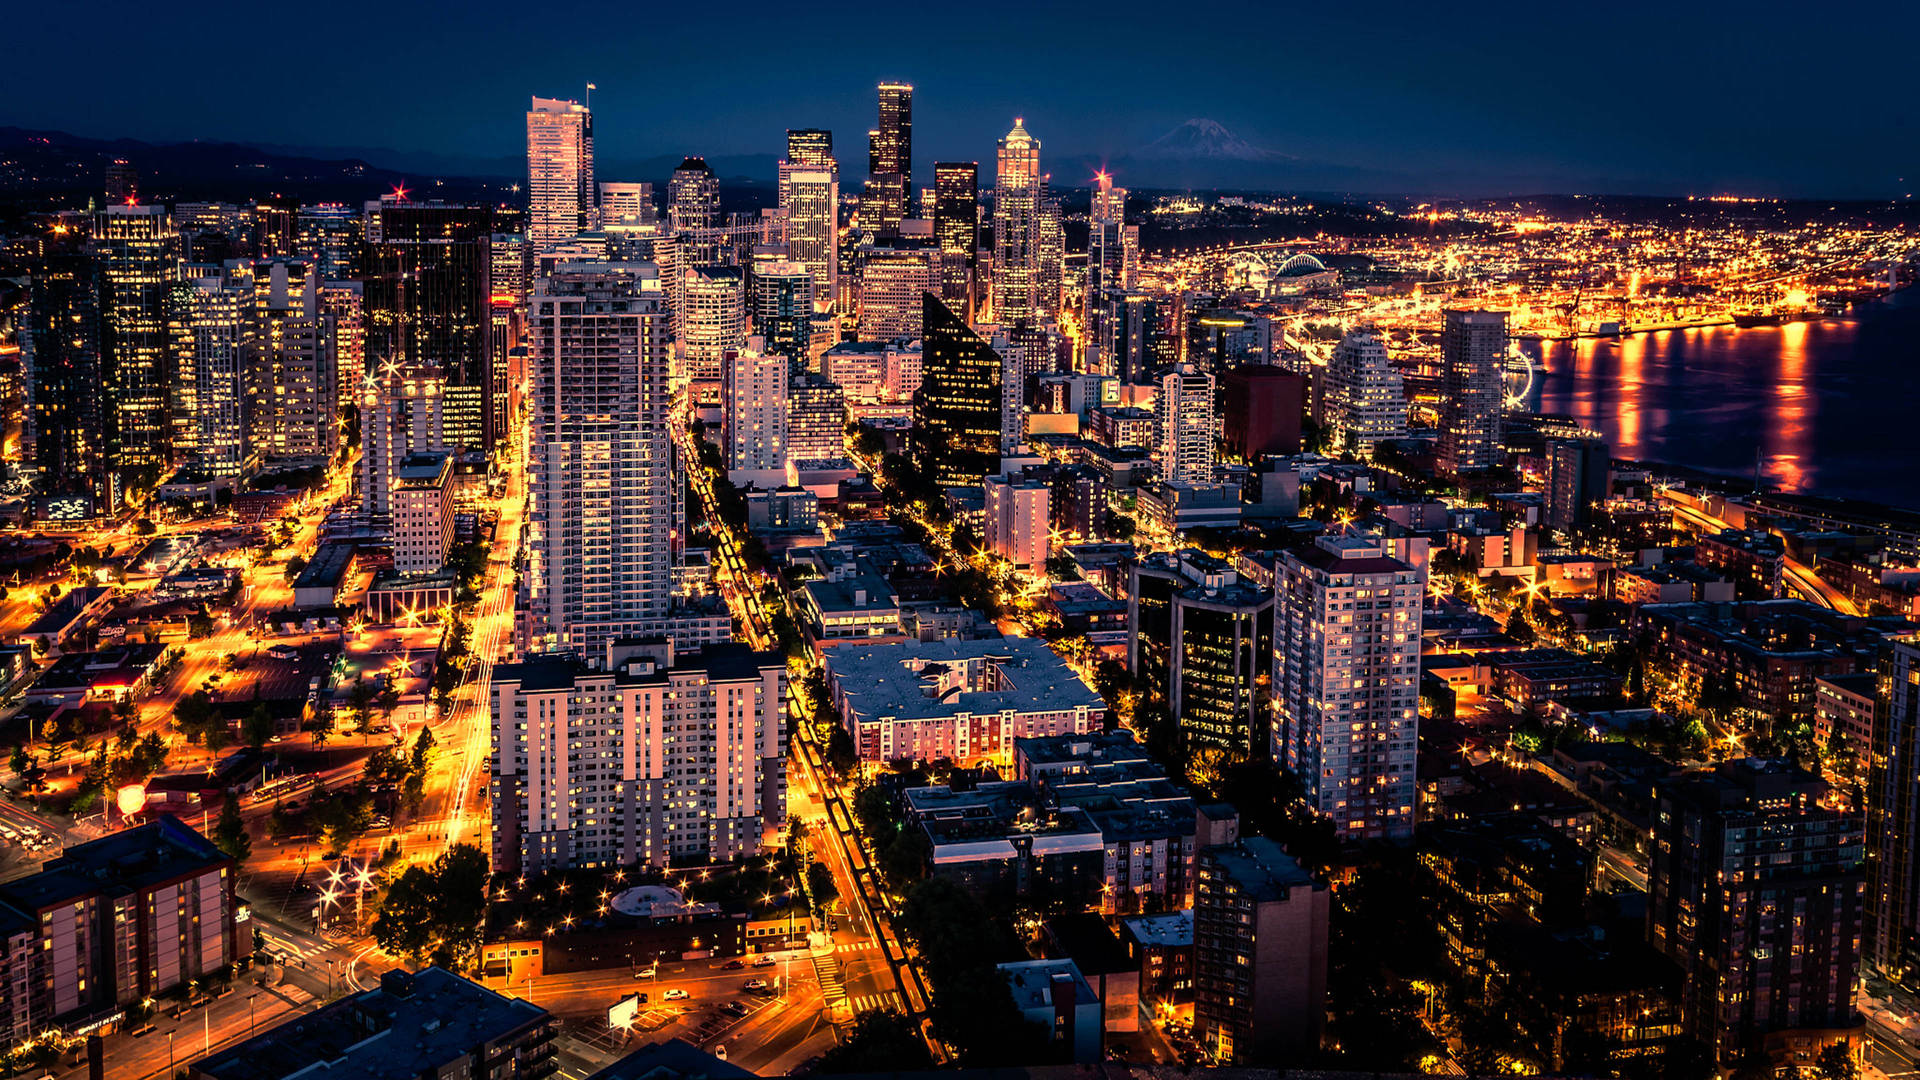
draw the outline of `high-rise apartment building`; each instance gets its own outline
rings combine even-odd
[[[1414,831],[1420,654],[1426,571],[1392,556],[1386,541],[1374,536],[1320,536],[1312,547],[1282,555],[1276,567],[1272,758],[1301,779],[1317,812],[1332,820],[1342,841],[1409,840]]]
[[[1202,848],[1198,854],[1193,918],[1194,974],[1194,1037],[1220,1061],[1265,1065],[1311,1055],[1319,1050],[1326,1008],[1327,949],[1331,904],[1329,888],[1269,838],[1254,836],[1229,845]]]
[[[247,466],[249,439],[243,411],[250,345],[249,318],[254,285],[252,265],[248,260],[232,260],[224,267],[189,267],[194,276],[173,285],[169,295],[168,324],[174,338],[174,368],[179,384],[174,391],[178,405],[173,438],[176,456],[184,468],[209,478],[239,478]]]
[[[319,312],[331,328],[334,344],[336,416],[348,405],[358,405],[367,375],[363,284],[359,280],[324,282],[318,291]]]
[[[599,187],[600,200],[599,211],[601,228],[608,231],[630,231],[645,230],[657,225],[657,211],[654,201],[652,184],[637,182],[600,182]]]
[[[103,284],[100,263],[84,253],[57,253],[44,256],[35,266],[29,279],[24,319],[18,334],[24,391],[23,458],[41,474],[35,488],[48,495],[105,495],[107,419],[102,393],[104,364],[100,307]]]
[[[941,297],[965,318],[970,318],[975,305],[976,272],[979,242],[978,165],[973,162],[959,163],[936,163],[934,167],[934,202],[932,213],[934,240],[940,251]]]
[[[912,447],[917,467],[943,485],[976,485],[984,475],[999,472],[1003,418],[1002,357],[938,296],[924,297],[922,380],[913,402]]]
[[[746,344],[747,328],[744,277],[738,268],[724,266],[693,266],[685,272],[683,285],[684,309],[681,316],[681,337],[685,368],[681,377],[688,382],[709,384],[708,397],[716,393],[721,378],[723,358]]]
[[[1048,190],[1048,177],[1044,174],[1041,178],[1041,200],[1039,209],[1038,266],[1033,304],[1035,317],[1044,320],[1054,320],[1060,315],[1065,296],[1065,245],[1062,210],[1058,198]]]
[[[438,573],[445,565],[454,540],[454,518],[452,498],[452,455],[445,451],[411,454],[399,463],[390,493],[390,538],[394,570],[402,574]]]
[[[763,339],[755,338],[742,348],[727,351],[723,359],[724,387],[721,397],[723,457],[734,483],[762,479],[775,472],[783,478],[788,459],[787,430],[788,393],[790,377],[787,357],[762,352]]]
[[[789,258],[807,269],[813,281],[815,311],[830,307],[837,293],[840,261],[838,224],[839,190],[837,171],[830,162],[825,165],[788,162],[781,166],[782,204],[787,214],[787,238]]]
[[[527,116],[527,154],[529,181],[527,236],[536,251],[544,251],[598,226],[594,172],[593,126],[589,108],[574,101],[533,97]]]
[[[661,634],[669,614],[675,517],[668,411],[669,339],[664,295],[652,264],[563,264],[537,283],[530,305],[530,362],[533,386],[527,567],[522,578],[525,652],[542,647],[570,647],[593,656],[611,639],[636,633]]]
[[[166,324],[167,297],[178,276],[179,240],[166,207],[157,205],[117,204],[104,207],[94,216],[91,248],[101,269],[102,385],[105,467],[113,472],[139,468],[157,478],[172,462],[173,417],[178,409],[172,347]]]
[[[1106,321],[1110,310],[1107,298],[1108,291],[1121,291],[1131,287],[1134,260],[1137,247],[1137,228],[1130,232],[1123,219],[1127,190],[1113,185],[1111,176],[1103,171],[1096,175],[1090,206],[1087,266],[1082,296],[1083,340],[1096,350],[1101,349],[1112,333]],[[1100,366],[1097,353],[1092,366]]]
[[[703,158],[690,155],[677,167],[669,180],[668,211],[670,227],[677,232],[718,227],[721,223],[719,188],[717,179]]]
[[[857,322],[857,340],[874,343],[921,336],[925,294],[941,294],[941,253],[930,247],[875,247],[866,252],[861,262]]]
[[[786,357],[791,375],[807,371],[810,352],[814,298],[813,275],[806,265],[793,261],[777,261],[755,265],[751,280],[752,329],[754,334],[763,338],[765,353]]]
[[[1222,441],[1228,453],[1241,462],[1252,463],[1269,454],[1294,454],[1300,451],[1300,432],[1305,403],[1306,376],[1272,365],[1248,364],[1231,369],[1222,381],[1220,395],[1223,407]]]
[[[1443,377],[1441,411],[1440,460],[1444,468],[1455,474],[1481,472],[1501,466],[1505,460],[1502,429],[1504,363],[1507,350],[1507,312],[1486,310],[1448,310],[1442,332]]]
[[[787,445],[789,460],[796,462],[842,461],[846,458],[846,408],[844,388],[820,375],[809,373],[792,378],[787,390]]]
[[[1213,376],[1191,364],[1181,364],[1159,376],[1155,405],[1153,458],[1160,477],[1166,480],[1193,483],[1212,482],[1216,426]]]
[[[438,367],[445,381],[447,436],[457,446],[489,450],[506,431],[506,401],[498,395],[494,367],[505,359],[493,356],[490,312],[493,212],[486,206],[384,200],[379,210],[379,240],[369,243],[364,298],[368,366]]]
[[[862,221],[884,237],[898,234],[901,220],[910,215],[912,139],[912,86],[902,83],[887,82],[878,86],[878,124],[870,134],[869,179],[860,207]]]
[[[1545,522],[1550,528],[1563,532],[1571,532],[1590,524],[1595,509],[1605,503],[1609,493],[1611,480],[1610,448],[1603,439],[1593,438],[1549,439],[1546,447]]]
[[[629,639],[605,645],[603,663],[584,663],[570,656],[542,657],[493,669],[493,866],[496,872],[534,874],[570,867],[666,866],[671,861],[729,861],[757,854],[770,845],[784,821],[784,690],[786,667],[783,658],[736,645],[711,646],[690,660],[677,660],[670,643]]]
[[[1680,1019],[1688,1034],[1707,1046],[1719,1068],[1729,1068],[1771,1038],[1798,1032],[1823,1042],[1846,1041],[1846,1031],[1859,1025],[1854,995],[1859,976],[1866,882],[1862,825],[1857,813],[1831,802],[1826,783],[1783,760],[1745,758],[1655,781],[1646,904],[1649,943],[1681,968]]]
[[[1263,705],[1271,679],[1274,634],[1274,591],[1241,578],[1232,565],[1196,549],[1145,556],[1131,568],[1128,592],[1129,668],[1167,709],[1188,745],[1214,745],[1255,758],[1266,756],[1268,732]]]
[[[1384,341],[1372,327],[1363,327],[1348,333],[1335,348],[1325,374],[1324,401],[1319,418],[1329,433],[1334,447],[1369,455],[1376,443],[1407,436],[1407,406],[1400,372],[1392,367]]]
[[[344,202],[302,205],[295,214],[295,258],[315,266],[322,281],[341,281],[354,277],[358,272],[363,220],[359,211]]]
[[[248,450],[259,458],[316,463],[329,461],[339,448],[337,335],[334,323],[320,311],[320,284],[313,264],[283,259],[255,261],[250,268],[251,289],[248,298],[248,342],[244,388]]]
[[[1895,639],[1882,653],[1876,672],[1872,734],[1867,746],[1866,819],[1867,920],[1865,939],[1867,960],[1887,979],[1911,985],[1920,969],[1920,638]]]
[[[369,374],[360,391],[361,451],[359,481],[362,511],[371,517],[388,517],[392,512],[391,495],[402,463],[413,454],[448,450],[445,380],[435,368],[403,368],[396,365]]]
[[[1050,487],[1046,483],[986,477],[983,484],[985,499],[982,542],[990,556],[1006,561],[1017,574],[1043,574],[1050,551]]]
[[[998,149],[993,228],[994,246],[991,288],[993,319],[1005,324],[1033,318],[1040,308],[1042,225],[1042,205],[1045,200],[1045,180],[1040,171],[1040,141],[1029,134],[1018,117],[1013,128],[1000,141]]]

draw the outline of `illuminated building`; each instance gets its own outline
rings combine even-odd
[[[1198,853],[1192,927],[1194,954],[1194,1036],[1216,1060],[1237,1064],[1270,1062],[1314,1054],[1320,1049],[1326,1011],[1327,951],[1331,914],[1330,888],[1271,839],[1252,835],[1229,845],[1205,847]]]
[[[1041,178],[1041,196],[1038,214],[1038,260],[1034,300],[1034,317],[1045,320],[1052,320],[1060,315],[1064,298],[1065,276],[1065,242],[1059,202],[1046,188],[1047,176]]]
[[[1400,372],[1391,365],[1385,343],[1371,326],[1350,331],[1334,349],[1325,376],[1325,397],[1321,418],[1334,447],[1368,455],[1378,441],[1406,437],[1406,404]]]
[[[563,264],[537,283],[529,305],[530,361],[534,391],[531,443],[528,560],[521,584],[526,647],[570,647],[592,656],[617,636],[668,632],[675,518],[668,411],[669,340],[665,296],[651,264]]]
[[[789,374],[787,357],[775,354],[763,354],[756,346],[763,344],[757,337],[744,347],[726,352],[723,363],[724,383],[722,396],[722,443],[725,466],[735,483],[761,480],[753,474],[784,473],[788,461],[787,424]]]
[[[1309,549],[1281,554],[1276,567],[1273,696],[1272,759],[1305,782],[1307,801],[1334,825],[1341,842],[1411,839],[1414,830],[1420,653],[1425,570],[1391,556],[1386,540],[1363,536],[1321,536]]]
[[[361,214],[351,206],[339,202],[301,206],[295,216],[295,254],[297,258],[316,265],[322,281],[339,281],[353,278],[358,272],[362,227]]]
[[[1258,757],[1266,755],[1266,717],[1260,703],[1270,678],[1275,616],[1273,591],[1242,579],[1231,565],[1196,549],[1147,555],[1131,568],[1128,589],[1129,669],[1144,683],[1153,699],[1164,703],[1189,745],[1212,745]]]
[[[800,167],[837,169],[833,148],[833,138],[830,130],[820,129],[788,129],[786,133],[786,163]]]
[[[753,332],[765,340],[765,353],[787,358],[791,375],[807,370],[814,308],[813,275],[806,266],[792,260],[755,265],[751,279]]]
[[[172,416],[177,386],[172,367],[173,352],[166,325],[166,297],[177,277],[179,240],[165,206],[120,204],[105,207],[95,215],[91,249],[101,265],[100,300],[104,436],[104,466],[112,472],[143,468],[156,476],[171,463]]]
[[[812,279],[814,291],[813,306],[815,310],[830,306],[838,290],[840,261],[838,223],[839,191],[836,168],[786,163],[781,168],[783,205],[787,212],[787,242],[789,258],[807,269]]]
[[[653,198],[653,185],[649,183],[619,182],[603,182],[599,184],[600,200],[600,227],[608,231],[626,231],[644,229],[657,224],[657,213]]]
[[[985,474],[998,473],[1003,418],[1002,358],[944,302],[932,295],[924,296],[922,382],[914,400],[912,432],[917,467],[941,485],[977,485]]]
[[[109,162],[103,171],[105,202],[109,204],[123,204],[137,201],[138,178],[137,170],[127,160],[116,158]]]
[[[527,148],[529,201],[526,234],[535,251],[544,251],[598,226],[595,198],[593,127],[588,107],[572,101],[533,97],[527,120]]]
[[[1770,1036],[1805,1035],[1809,1043],[1845,1043],[1862,1022],[1855,1007],[1866,882],[1862,826],[1858,814],[1829,802],[1827,784],[1786,761],[1749,757],[1653,781],[1646,898],[1648,941],[1681,968],[1680,1019],[1688,1034],[1706,1046],[1717,1068],[1727,1069]]]
[[[1443,379],[1439,452],[1443,467],[1454,474],[1481,472],[1501,466],[1506,459],[1501,436],[1504,366],[1507,349],[1507,312],[1450,310],[1446,313],[1442,337]]]
[[[390,494],[390,536],[394,570],[402,574],[436,573],[444,567],[453,542],[454,516],[451,497],[452,475],[452,455],[444,451],[410,455],[399,463]]]
[[[740,349],[746,343],[746,322],[744,282],[741,272],[734,267],[696,266],[686,270],[683,287],[684,307],[681,330],[685,361],[684,378],[690,381],[716,384],[720,381],[723,357],[730,351]]]
[[[729,861],[759,854],[775,840],[785,820],[785,662],[778,654],[752,652],[742,645],[714,645],[691,659],[678,659],[670,644],[629,639],[611,644],[590,664],[571,658],[541,658],[494,668],[491,689],[494,742],[492,866],[496,872],[534,874],[571,867],[622,867]]]
[[[787,442],[789,459],[796,462],[840,461],[846,458],[845,436],[846,420],[845,394],[840,386],[818,374],[808,373],[792,378],[787,390]]]
[[[330,332],[334,343],[336,394],[335,415],[348,405],[358,405],[366,372],[366,348],[363,288],[359,280],[325,282],[318,290],[320,315],[330,323]]]
[[[1867,900],[1866,958],[1885,977],[1910,986],[1920,965],[1920,640],[1910,638],[1891,640],[1878,661],[1871,736],[1865,748],[1868,767],[1865,787]]]
[[[669,181],[668,212],[670,227],[677,232],[712,228],[720,225],[720,201],[718,181],[702,157],[686,157],[674,171]]]
[[[1158,377],[1158,391],[1155,397],[1153,458],[1160,478],[1170,481],[1208,484],[1213,478],[1215,427],[1214,378],[1190,364],[1182,364]]]
[[[380,241],[369,244],[364,293],[368,365],[436,366],[445,378],[447,437],[454,446],[490,450],[506,429],[506,401],[496,393],[493,365],[506,359],[493,357],[490,313],[493,213],[485,206],[393,200],[380,206]]]
[[[1089,357],[1088,370],[1112,376],[1127,384],[1144,384],[1150,380],[1150,372],[1160,364],[1153,348],[1160,322],[1159,301],[1149,294],[1135,291],[1104,290],[1100,298],[1103,314],[1099,321],[1099,336],[1086,339],[1100,346],[1098,355]]]
[[[105,493],[106,415],[102,398],[103,364],[100,306],[103,284],[99,262],[84,253],[58,253],[41,257],[28,281],[25,315],[18,335],[25,392],[22,458],[41,473],[36,485],[44,494]]]
[[[941,292],[940,270],[941,254],[930,248],[876,248],[866,251],[861,263],[857,323],[857,340],[871,342],[920,337],[921,333],[924,294]]]
[[[1008,324],[1034,317],[1042,309],[1039,300],[1042,246],[1042,207],[1045,182],[1039,167],[1040,142],[1028,133],[1018,117],[1014,126],[999,143],[993,221],[994,251],[991,295],[994,320]]]
[[[390,495],[402,462],[412,455],[447,450],[445,381],[435,369],[409,369],[396,366],[371,373],[360,393],[361,436],[360,485],[363,512],[370,517],[387,517],[391,511]]]
[[[247,372],[249,308],[254,285],[252,267],[246,260],[231,260],[226,268],[196,267],[206,273],[177,283],[170,289],[168,323],[174,337],[177,413],[173,447],[183,466],[211,478],[239,478],[247,464],[247,433],[243,418],[242,374]]]
[[[932,213],[934,238],[941,255],[941,297],[965,317],[971,317],[975,299],[975,272],[978,256],[979,226],[978,168],[976,163],[935,163],[934,203]]]
[[[1585,527],[1592,519],[1595,508],[1604,504],[1610,489],[1611,461],[1609,445],[1601,439],[1552,439],[1546,445],[1545,523],[1549,528],[1566,533]]]
[[[249,451],[260,458],[328,461],[339,448],[336,326],[321,313],[318,282],[311,264],[290,260],[256,260],[250,268],[251,289],[248,298],[248,343],[244,384]]]
[[[1108,292],[1131,288],[1135,246],[1128,243],[1128,229],[1123,219],[1127,190],[1114,187],[1111,176],[1102,171],[1097,177],[1090,205],[1087,267],[1083,295],[1082,318],[1085,341],[1101,349],[1112,335],[1106,321],[1109,311]],[[1137,238],[1137,229],[1131,234]]]
[[[901,221],[910,214],[912,139],[912,86],[901,83],[881,83],[878,88],[878,124],[870,134],[869,179],[860,207],[862,223],[884,237],[898,234]]]
[[[1044,574],[1049,553],[1050,489],[1046,483],[1011,480],[990,476],[983,481],[985,500],[982,539],[986,552],[992,557],[1006,561],[1016,573]]]

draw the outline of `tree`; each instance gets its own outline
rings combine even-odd
[[[430,867],[410,866],[388,891],[372,924],[372,935],[383,950],[417,961],[430,956],[434,963],[456,969],[468,963],[481,942],[488,881],[488,857],[473,845],[455,845]]]
[[[271,708],[264,702],[258,702],[242,724],[242,740],[246,745],[256,748],[264,746],[275,734],[276,720]]]
[[[824,863],[814,861],[807,868],[807,883],[809,892],[816,903],[823,905],[838,896],[837,886],[831,871]],[[797,820],[794,824],[804,824]]]
[[[438,885],[434,870],[418,865],[408,867],[389,888],[371,924],[371,933],[377,945],[386,952],[417,962],[426,955],[433,943],[433,924],[438,906],[436,895]]]
[[[910,1071],[928,1070],[933,1065],[927,1046],[910,1019],[892,1010],[864,1013],[839,1043],[826,1051],[819,1060],[816,1070],[823,1074]]]
[[[238,801],[230,791],[226,796],[219,818],[214,828],[212,839],[216,847],[238,863],[242,863],[249,857],[251,850],[251,838],[241,817]]]
[[[9,762],[10,767],[17,777],[24,777],[32,762],[24,746],[16,745],[13,750]]]
[[[149,536],[154,535],[157,530],[153,520],[143,517],[135,523],[135,533],[141,536]]]
[[[313,745],[317,748],[323,747],[335,731],[336,719],[334,711],[330,703],[323,701],[316,705],[313,717],[304,726],[312,735]]]
[[[363,676],[356,679],[349,693],[349,713],[352,725],[351,732],[364,738],[371,733],[373,713],[373,703],[376,693],[374,687]]]
[[[917,827],[903,830],[878,852],[878,866],[889,885],[897,891],[924,876],[927,860],[931,853],[930,845],[923,831]]]
[[[1816,1069],[1822,1080],[1857,1080],[1861,1073],[1859,1064],[1845,1042],[1840,1042],[1827,1045],[1820,1050],[1816,1060]]]
[[[390,726],[393,713],[400,703],[400,692],[390,676],[381,680],[381,685],[375,697],[375,704],[379,709],[382,717]]]
[[[285,566],[285,580],[290,584],[295,581],[306,568],[308,564],[306,559],[298,554],[289,558]]]

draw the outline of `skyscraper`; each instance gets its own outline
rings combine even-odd
[[[41,473],[37,488],[45,494],[105,494],[105,452],[107,419],[102,398],[103,368],[100,310],[102,283],[99,262],[84,253],[69,252],[46,255],[34,268],[28,284],[28,301],[19,337],[25,397],[23,432],[24,459]]]
[[[171,286],[167,321],[174,340],[174,368],[180,384],[174,392],[180,407],[174,438],[175,452],[182,465],[209,478],[235,478],[241,476],[248,458],[248,440],[243,418],[243,380],[251,345],[248,325],[254,284],[252,266],[248,260],[230,260],[224,268],[191,268],[196,275]]]
[[[1195,483],[1212,482],[1213,476],[1216,420],[1213,376],[1191,364],[1181,364],[1162,374],[1157,380],[1159,389],[1155,397],[1155,415],[1153,457],[1160,476],[1165,480]]]
[[[983,476],[998,471],[1001,446],[1003,397],[1001,357],[943,301],[930,294],[924,295],[922,384],[914,397],[912,433],[916,465],[942,485],[977,485]]]
[[[1783,760],[1744,758],[1654,782],[1646,906],[1649,943],[1681,967],[1680,1019],[1688,1034],[1708,1046],[1717,1067],[1728,1068],[1772,1034],[1792,1031],[1823,1034],[1823,1042],[1846,1041],[1844,1030],[1860,1023],[1853,998],[1859,973],[1865,879],[1861,822],[1856,813],[1828,801],[1826,783]]]
[[[941,255],[941,297],[965,317],[971,318],[976,299],[974,291],[979,241],[979,205],[977,163],[936,163],[934,167],[934,205],[932,214],[934,238]]]
[[[788,392],[790,380],[786,356],[765,354],[756,347],[764,343],[756,338],[743,347],[727,351],[723,358],[724,388],[721,399],[723,457],[731,478],[738,484],[754,482],[765,488],[769,474],[779,473],[782,483],[788,459],[787,430]]]
[[[1048,176],[1044,175],[1040,179],[1041,189],[1039,213],[1038,267],[1033,305],[1035,317],[1046,320],[1054,320],[1061,314],[1065,285],[1065,245],[1062,211],[1058,198],[1050,192]]]
[[[392,513],[392,495],[402,463],[412,455],[445,451],[450,445],[446,429],[445,381],[437,369],[388,366],[368,373],[360,388],[358,400],[361,420],[360,490],[362,512],[371,517],[386,517]]]
[[[887,82],[878,86],[878,124],[870,134],[870,168],[868,185],[861,204],[861,220],[883,237],[898,234],[901,220],[908,216],[911,190],[912,124],[912,87],[908,84]]]
[[[862,261],[857,318],[857,340],[883,342],[903,338],[917,338],[921,335],[924,294],[941,292],[940,269],[943,256],[936,250],[926,247],[876,247],[869,250]]]
[[[378,243],[369,243],[364,293],[368,366],[433,367],[443,374],[446,389],[447,437],[453,446],[490,449],[506,429],[506,402],[495,393],[494,365],[505,360],[492,356],[490,311],[493,215],[489,207],[446,203],[393,201],[382,203]]]
[[[747,329],[743,275],[737,268],[717,266],[694,266],[684,274],[684,310],[681,320],[681,332],[685,365],[683,376],[688,382],[710,384],[707,392],[717,395],[724,355],[745,345]]]
[[[651,183],[603,182],[599,184],[600,194],[600,227],[609,231],[626,231],[646,229],[657,224],[657,213],[653,198],[653,187]]]
[[[791,461],[808,463],[845,460],[845,445],[846,411],[844,390],[841,386],[818,374],[808,373],[793,378],[787,389],[787,438],[788,456]]]
[[[1131,568],[1128,590],[1129,667],[1154,699],[1166,707],[1187,746],[1213,745],[1256,759],[1266,757],[1269,737],[1264,690],[1271,682],[1274,635],[1274,591],[1241,578],[1233,566],[1196,548],[1145,556]]]
[[[102,208],[95,216],[92,249],[101,266],[102,381],[105,467],[111,471],[142,470],[156,480],[171,462],[172,419],[178,408],[172,350],[166,324],[166,298],[177,277],[178,237],[165,206],[118,204]]]
[[[342,202],[300,206],[295,217],[295,253],[297,257],[315,265],[322,281],[338,281],[354,277],[358,271],[362,229],[360,213],[354,208]]]
[[[832,133],[829,129],[788,129],[786,135],[786,162],[799,167],[838,169],[834,157]]]
[[[1920,639],[1908,638],[1891,642],[1878,663],[1872,736],[1868,749],[1868,773],[1866,785],[1867,959],[1884,977],[1910,985],[1920,967]]]
[[[1133,251],[1126,243],[1127,232],[1124,220],[1126,189],[1113,187],[1111,176],[1103,171],[1096,174],[1089,215],[1088,255],[1082,314],[1083,340],[1098,349],[1110,335],[1105,319],[1109,310],[1106,294],[1109,290],[1123,290],[1130,287]]]
[[[1041,270],[1043,178],[1039,167],[1040,143],[1025,130],[1021,119],[1016,118],[1015,125],[999,143],[993,220],[994,258],[991,295],[994,320],[1007,324],[1032,318],[1037,314]]]
[[[527,120],[527,151],[529,182],[528,239],[537,251],[545,251],[597,225],[592,119],[588,107],[573,101],[533,97]]]
[[[522,579],[523,636],[529,652],[541,647],[571,647],[590,657],[614,638],[630,634],[657,634],[666,629],[672,584],[673,499],[668,409],[669,324],[657,271],[651,264],[563,264],[537,283],[530,304],[530,356],[534,393],[529,474],[531,481],[527,567]]]
[[[792,261],[806,268],[811,277],[813,289],[812,305],[815,310],[831,306],[838,287],[839,247],[838,223],[839,189],[836,170],[829,162],[825,165],[788,162],[781,165],[782,204],[787,213],[788,254]]]
[[[1324,402],[1319,417],[1334,447],[1369,455],[1378,441],[1405,437],[1407,407],[1400,373],[1391,366],[1387,348],[1375,329],[1363,326],[1347,334],[1335,348],[1325,374]]]
[[[325,462],[338,450],[338,370],[335,326],[321,311],[316,267],[306,262],[278,259],[256,261],[250,269],[251,288],[248,295],[245,394],[249,451],[263,458]]]
[[[1609,493],[1611,463],[1610,450],[1605,440],[1594,438],[1549,440],[1546,447],[1545,522],[1550,528],[1567,533],[1585,526],[1592,520],[1594,508],[1605,501]]]
[[[670,227],[676,232],[713,228],[720,224],[720,205],[718,181],[702,157],[689,156],[676,168],[669,181],[668,215]]]
[[[1501,437],[1504,363],[1507,347],[1507,312],[1478,310],[1448,310],[1442,333],[1443,383],[1441,409],[1440,460],[1444,467],[1455,474],[1481,472],[1500,466],[1506,459]]]
[[[1414,830],[1420,650],[1426,571],[1391,556],[1385,541],[1375,537],[1335,535],[1318,537],[1313,547],[1283,554],[1276,569],[1272,757],[1305,783],[1307,800],[1334,824],[1341,841],[1411,839]]]
[[[1327,946],[1332,898],[1327,883],[1315,877],[1271,839],[1254,835],[1232,844],[1202,848],[1198,855],[1193,916],[1194,974],[1194,1037],[1222,1062],[1266,1064],[1319,1051],[1326,1010]]]
[[[814,300],[813,276],[807,267],[795,261],[777,261],[755,265],[751,281],[752,331],[764,339],[766,353],[787,358],[791,374],[803,373],[808,367]]]

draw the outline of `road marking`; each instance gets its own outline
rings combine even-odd
[[[856,1014],[884,1010],[901,1011],[897,993],[888,992],[880,994],[864,995],[852,999],[852,1007]]]

